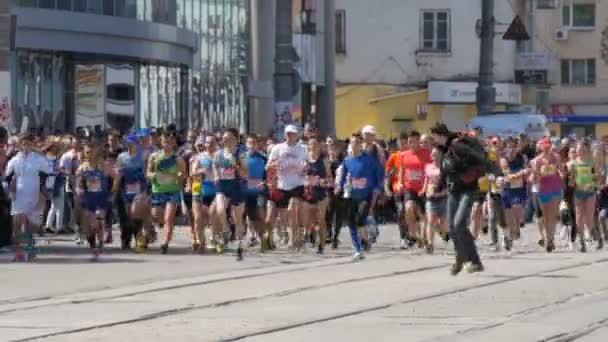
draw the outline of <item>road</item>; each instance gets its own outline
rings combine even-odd
[[[157,247],[144,255],[124,253],[114,248],[104,255],[100,263],[91,263],[85,250],[67,241],[54,240],[43,252],[35,263],[10,263],[8,254],[0,254],[0,341],[265,341],[433,341],[466,342],[485,341],[605,342],[608,338],[608,252],[577,253],[561,245],[554,254],[547,255],[535,244],[536,229],[528,225],[513,252],[492,252],[484,239],[479,243],[486,267],[484,273],[449,276],[452,251],[442,243],[437,244],[435,255],[427,255],[418,250],[399,251],[396,226],[383,226],[379,243],[363,262],[351,262],[348,243],[320,258],[311,250],[296,255],[282,251],[261,255],[255,251],[248,251],[243,262],[236,262],[233,256],[193,255],[187,251],[188,242],[185,233],[178,233],[177,246],[167,255],[159,255]],[[342,241],[347,242],[348,236],[343,232]]]

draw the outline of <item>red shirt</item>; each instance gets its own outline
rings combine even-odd
[[[422,190],[425,173],[425,166],[431,162],[430,151],[422,148],[415,152],[407,150],[402,153],[403,181],[403,188],[409,190],[419,192]]]

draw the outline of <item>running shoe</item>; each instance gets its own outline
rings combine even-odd
[[[15,247],[15,255],[13,261],[14,262],[22,262],[26,261],[25,256],[21,247],[17,247],[16,249]]]
[[[323,255],[324,253],[324,247],[320,245],[318,245],[317,252],[315,252],[319,255]]]
[[[471,263],[467,268],[467,272],[471,274],[474,273],[483,272],[485,269],[482,263]]]
[[[400,244],[400,248],[401,250],[405,250],[408,249],[408,243],[406,239],[401,239]]]
[[[508,238],[504,238],[503,245],[504,243],[504,249],[507,251],[511,251],[513,245],[513,241],[512,240]]]
[[[224,253],[224,247],[223,243],[219,242],[217,242],[215,246],[215,250],[216,254],[220,255]]]
[[[238,261],[242,261],[243,259],[243,249],[240,245],[237,249],[236,254],[236,260]]]
[[[192,245],[192,251],[193,253],[197,253],[199,251],[200,247],[200,243],[196,242],[193,242]]]
[[[450,273],[452,276],[456,276],[457,275],[462,271],[463,267],[463,263],[459,261],[457,261],[451,266]]]
[[[355,252],[353,255],[352,260],[355,261],[360,261],[364,259],[365,257],[359,252]]]
[[[543,239],[539,239],[541,240],[538,240],[537,244],[541,247],[545,247],[545,240]]]
[[[584,242],[581,242],[580,251],[582,253],[586,253],[587,251],[586,242],[582,241]]]
[[[168,250],[168,245],[169,244],[165,243],[160,246],[161,248],[161,253],[163,254],[167,254]]]
[[[332,245],[332,249],[337,249],[339,245],[339,241],[338,239],[334,239],[331,244]]]
[[[604,243],[604,241],[602,237],[600,237],[597,244],[596,249],[599,250],[603,249]]]
[[[99,257],[100,253],[99,249],[95,248],[93,250],[91,261],[95,262],[99,260]]]
[[[431,244],[426,244],[425,249],[427,254],[433,254],[434,252],[434,246]]]

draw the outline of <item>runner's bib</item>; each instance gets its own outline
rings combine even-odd
[[[231,180],[235,179],[236,175],[235,169],[232,167],[226,167],[228,168],[223,168],[220,173],[221,175],[221,179],[226,180]]]
[[[407,176],[409,181],[414,182],[421,182],[423,177],[423,173],[421,171],[417,170],[407,170]]]
[[[556,168],[555,166],[550,164],[546,164],[546,165],[541,166],[541,175],[545,176],[549,176],[557,174],[556,173]]]
[[[175,177],[172,177],[174,176],[168,174],[164,174],[160,173],[159,175],[158,173],[156,179],[159,184],[164,185],[171,185],[175,183]]]
[[[365,178],[353,178],[352,181],[352,188],[355,189],[365,189],[367,185],[367,179]]]
[[[90,192],[101,192],[101,183],[98,177],[92,177],[87,180],[87,191]]]
[[[126,185],[126,194],[130,195],[137,194],[141,191],[141,186],[139,182],[134,182],[136,183],[130,183]]]
[[[253,190],[261,189],[261,188],[264,183],[262,180],[254,179],[248,179],[247,182],[248,189],[255,189]]]

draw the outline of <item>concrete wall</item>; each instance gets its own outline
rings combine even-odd
[[[596,26],[593,30],[585,31],[570,30],[568,39],[564,41],[555,40],[555,33],[562,25],[562,10],[561,6],[555,9],[535,9],[533,14],[535,35],[534,42],[536,51],[546,51],[555,55],[556,60],[549,73],[552,85],[550,91],[550,102],[560,104],[589,104],[608,103],[608,1],[600,0],[576,0],[576,2],[587,3],[596,3]],[[596,84],[592,86],[562,86],[559,59],[586,59],[589,58],[596,58]],[[603,49],[605,53],[601,54]]]
[[[481,16],[480,0],[435,0],[415,1],[393,0],[372,1],[366,0],[336,0],[336,10],[346,10],[346,54],[336,56],[336,69],[337,81],[341,83],[369,83],[402,84],[423,83],[435,79],[476,79],[479,66],[479,40],[475,32],[475,22]],[[418,52],[421,45],[421,13],[422,9],[450,9],[451,52],[446,54],[433,54]],[[515,43],[503,40],[500,34],[495,39],[495,76],[497,81],[511,81],[514,77]],[[499,23],[510,23],[515,15],[513,9],[506,0],[496,1],[495,15],[498,22],[497,31],[504,32],[507,26]]]

